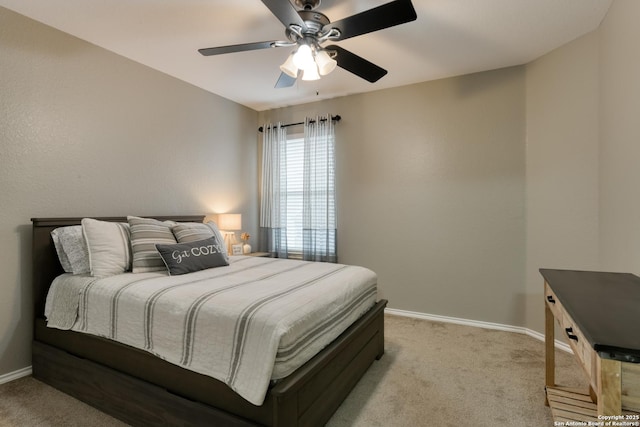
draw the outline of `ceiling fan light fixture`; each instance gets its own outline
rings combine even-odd
[[[318,68],[315,64],[311,67],[305,68],[303,73],[302,80],[305,81],[310,81],[319,80],[320,76],[318,72]]]
[[[298,69],[306,70],[307,68],[311,68],[316,66],[313,56],[313,54],[310,46],[306,44],[301,44],[298,49],[293,56],[293,62]]]
[[[293,53],[288,56],[288,57],[286,61],[280,66],[280,70],[286,74],[293,78],[297,78],[298,73],[299,69],[295,64],[294,61],[294,53]]]
[[[336,60],[330,57],[326,50],[322,50],[317,53],[315,59],[320,75],[324,76],[332,72],[336,68],[337,64]]]

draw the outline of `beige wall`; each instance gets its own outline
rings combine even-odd
[[[599,29],[574,41],[527,65],[527,327],[542,331],[543,321],[541,279],[536,270],[540,267],[563,268],[630,272],[640,275],[640,199],[638,189],[640,178],[640,59],[637,46],[640,35],[640,2],[633,0],[614,0]]]
[[[602,269],[617,271],[626,271],[640,275],[640,69],[640,56],[638,48],[640,37],[640,2],[633,0],[615,0],[601,26],[600,35],[600,229]]]
[[[562,47],[527,65],[526,120],[527,124],[526,175],[527,260],[526,267],[526,326],[543,332],[544,320],[542,280],[538,268],[598,269],[599,244],[598,239],[598,160],[599,150],[598,34],[594,32]]]
[[[63,216],[194,214],[225,211],[242,212],[245,229],[255,234],[257,229],[256,112],[101,49],[4,9],[0,9],[0,242],[0,376],[30,365],[32,315],[30,284],[30,217]]]
[[[298,122],[307,115],[340,114],[343,119],[337,126],[338,255],[340,262],[363,265],[377,271],[382,296],[389,299],[389,307],[412,311],[523,326],[524,318],[520,300],[523,292],[524,248],[525,84],[523,66],[504,69],[340,98],[259,113],[262,122]]]

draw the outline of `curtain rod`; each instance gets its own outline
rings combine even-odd
[[[286,127],[304,124],[306,122],[299,122],[297,123],[293,123],[281,125],[282,127]],[[331,120],[334,121],[339,121],[341,120],[341,116],[339,115],[334,115],[336,116],[331,116]],[[258,128],[259,133],[264,131],[264,129],[262,126]],[[320,119],[320,121],[325,121],[328,119]],[[315,120],[311,120],[312,123],[316,121]]]

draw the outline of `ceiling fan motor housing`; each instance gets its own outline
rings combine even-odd
[[[295,0],[295,5],[302,9],[307,10],[312,10],[319,6],[321,2],[321,0]]]
[[[330,23],[330,21],[327,16],[319,12],[310,11],[306,10],[301,10],[303,11],[298,11],[298,13],[304,22],[308,29],[310,33],[316,34],[320,32],[324,26]]]
[[[318,12],[307,10],[301,10],[297,12],[303,21],[304,21],[306,28],[302,29],[302,35],[314,37],[319,36],[322,31],[324,26],[330,23],[330,21],[326,15]],[[285,32],[288,39],[294,42],[301,38],[299,34],[289,28],[287,28]]]

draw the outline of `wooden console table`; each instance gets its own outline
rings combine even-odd
[[[633,274],[539,269],[544,278],[545,312],[546,403],[551,407],[555,421],[594,421],[603,422],[609,416],[621,416],[618,420],[640,425],[640,330],[640,279]],[[584,392],[555,385],[555,323],[554,318],[565,332],[570,346],[589,380],[589,390]]]

